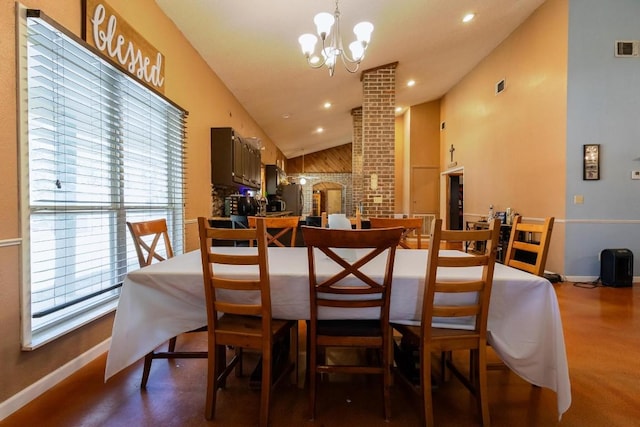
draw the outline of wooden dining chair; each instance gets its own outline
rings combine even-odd
[[[492,221],[487,230],[442,230],[442,219],[435,219],[430,237],[431,241],[428,256],[420,326],[392,323],[391,327],[402,335],[402,343],[419,348],[419,364],[420,368],[419,383],[416,387],[411,378],[407,378],[401,369],[396,370],[400,378],[405,379],[422,398],[422,408],[425,426],[434,426],[433,405],[431,383],[431,353],[439,355],[458,350],[469,350],[472,365],[471,378],[464,377],[446,357],[446,367],[467,386],[476,397],[483,425],[488,426],[490,421],[487,390],[486,347],[488,311],[501,221],[497,219]],[[487,251],[483,254],[475,256],[466,255],[450,256],[441,255],[439,250],[440,242],[445,241],[486,241]],[[470,276],[468,280],[459,279],[454,282],[438,280],[437,271],[441,267],[460,269],[460,277]],[[476,297],[467,302],[443,303],[439,300],[448,294],[459,295],[463,293],[475,293]],[[448,324],[457,324],[456,320],[469,319],[468,329],[454,329],[445,326]]]
[[[539,276],[543,276],[545,268],[551,237],[554,221],[554,217],[547,217],[542,224],[522,223],[522,216],[516,216],[512,224],[511,232],[508,246],[504,260],[504,264],[533,274]]]
[[[300,218],[297,216],[287,216],[285,217],[265,217],[264,219],[267,230],[267,242],[268,246],[291,247],[295,247],[298,226]],[[257,219],[261,217],[249,216],[248,219],[248,224],[250,228],[256,228]],[[284,241],[284,239],[287,235],[289,232],[289,242]]]
[[[259,426],[267,426],[269,422],[269,412],[272,389],[297,366],[297,361],[287,363],[273,382],[272,380],[275,370],[274,346],[285,341],[289,337],[297,355],[297,321],[273,319],[271,309],[270,280],[269,282],[266,222],[263,218],[256,219],[256,228],[244,229],[228,229],[212,228],[206,218],[198,217],[200,243],[208,324],[208,355],[205,418],[211,420],[215,415],[217,389],[223,387],[228,374],[242,361],[242,350],[238,351],[227,365],[225,354],[225,345],[240,349],[245,348],[260,352],[262,356]],[[228,248],[212,245],[217,240],[231,240],[256,241],[256,248]],[[247,297],[244,303],[230,302],[222,297],[225,293],[245,294],[249,292],[255,293],[254,297]],[[252,272],[243,279],[226,279],[224,271],[246,269]]]
[[[311,418],[315,420],[317,390],[319,375],[323,373],[377,374],[383,377],[384,416],[387,421],[390,417],[390,400],[389,389],[391,384],[390,359],[389,310],[392,278],[396,249],[402,233],[402,228],[367,230],[341,230],[302,226],[302,231],[308,253],[310,298],[310,320],[308,328],[308,341],[309,405]],[[324,357],[319,357],[319,351],[328,347],[346,347],[368,349],[377,353],[378,364],[357,366],[329,365]],[[322,320],[324,310],[342,309],[345,320]],[[373,277],[364,271],[376,257],[380,266],[379,275]],[[356,320],[368,308],[374,308],[374,315],[366,320]]]
[[[349,219],[353,228],[358,229],[362,229],[362,220],[360,211],[357,210],[355,215],[354,217],[350,217]]]
[[[371,228],[403,227],[403,234],[400,242],[400,246],[406,249],[410,249],[411,247],[408,243],[408,239],[412,234],[416,236],[416,248],[421,250],[422,246],[421,236],[423,225],[423,217],[413,218],[383,218],[371,217],[369,219]]]
[[[168,234],[167,224],[165,219],[157,219],[148,221],[126,223],[133,240],[140,268],[147,266],[155,262],[160,262],[173,257],[173,252],[171,243]],[[207,357],[207,351],[175,351],[177,337],[172,337],[169,342],[167,351],[152,351],[145,356],[141,384],[141,388],[145,389],[146,387],[153,359],[205,358]],[[206,325],[205,327],[188,332],[201,332],[206,330]]]
[[[321,228],[327,228],[328,226],[328,215],[326,211],[325,212],[321,212]]]

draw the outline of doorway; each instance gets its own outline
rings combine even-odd
[[[446,227],[452,230],[460,230],[464,229],[464,194],[463,175],[462,171],[457,171],[455,172],[446,174],[447,178],[447,197],[446,208],[447,212],[445,217],[447,222]]]
[[[313,185],[314,209],[314,214],[317,210],[319,216],[321,212],[334,213],[346,213],[345,206],[345,189],[342,184],[334,182],[321,182]]]

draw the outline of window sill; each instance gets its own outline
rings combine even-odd
[[[83,312],[64,321],[55,324],[49,327],[33,333],[28,341],[24,340],[22,347],[22,351],[31,351],[41,347],[46,344],[70,332],[78,329],[88,324],[97,319],[115,311],[118,304],[118,297],[99,305],[90,310]]]

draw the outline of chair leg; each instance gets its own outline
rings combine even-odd
[[[390,391],[392,379],[391,378],[391,363],[389,359],[390,350],[389,347],[390,340],[388,339],[381,349],[382,356],[383,376],[383,391],[384,413],[385,421],[390,421],[391,415],[391,408]]]
[[[176,343],[177,338],[175,337],[174,337],[169,340],[168,349],[169,352],[173,352],[175,351]]]
[[[309,350],[309,357],[308,355],[309,363],[307,367],[309,382],[309,407],[310,419],[315,421],[316,409],[317,380],[317,370],[316,372],[317,364],[317,350],[315,345],[316,344],[312,343],[308,346]]]
[[[238,361],[236,365],[235,372],[236,377],[241,377],[243,374],[243,351],[242,347],[236,347],[234,350],[235,354],[238,358]]]
[[[208,420],[212,420],[215,415],[217,390],[218,388],[218,383],[217,378],[220,371],[219,366],[221,357],[224,357],[225,351],[224,346],[220,346],[210,345],[209,347],[207,365],[207,382],[206,391],[205,414],[205,418]]]
[[[481,414],[483,426],[490,426],[490,417],[488,399],[488,385],[487,370],[486,345],[484,348],[473,350],[471,350],[471,357],[475,359],[474,363],[477,365],[477,387],[476,389],[477,393],[478,405]]]
[[[263,352],[261,386],[260,418],[260,422],[259,423],[260,427],[267,427],[269,423],[270,397],[271,391],[273,387],[272,380],[272,358],[273,346],[266,352]]]
[[[289,343],[290,341],[290,350],[289,354],[290,362],[294,363],[293,376],[294,374],[293,383],[295,386],[299,386],[299,365],[298,361],[299,343],[299,326],[300,322],[299,320],[290,332]]]
[[[142,389],[146,389],[146,387],[148,379],[150,372],[151,365],[153,360],[153,351],[152,351],[145,356],[143,368],[143,372],[141,382],[141,387]]]
[[[434,426],[432,395],[431,382],[431,353],[421,345],[420,350],[420,354],[421,362],[420,360],[421,390],[424,422],[426,426],[430,427]]]

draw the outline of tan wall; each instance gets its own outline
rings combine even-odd
[[[405,155],[409,150],[405,148],[404,115],[396,117],[395,122],[395,166],[394,170],[395,176],[395,186],[394,190],[395,204],[394,209],[396,213],[405,212],[409,211],[404,209],[406,204],[404,199],[405,191],[405,185],[404,172],[407,165]]]
[[[209,128],[215,126],[231,126],[243,135],[260,137],[267,147],[263,154],[263,163],[272,163],[284,157],[190,45],[152,0],[107,0],[112,7],[149,42],[165,55],[165,96],[189,111],[187,139],[187,189],[186,216],[188,223],[186,233],[188,250],[197,248],[197,226],[194,221],[196,216],[210,216],[210,169]],[[0,337],[0,403],[109,337],[112,325],[112,316],[107,316],[34,351],[21,352],[20,337],[20,246],[0,247]],[[18,185],[16,120],[15,7],[13,0],[0,0],[0,100],[0,156],[1,160],[0,173],[3,184],[0,189],[0,240],[19,238]],[[38,9],[77,35],[81,36],[81,0],[23,0],[25,6]]]
[[[565,180],[566,113],[568,26],[568,0],[550,0],[545,3],[442,99],[441,118],[447,123],[441,139],[441,165],[443,170],[450,161],[448,149],[452,143],[455,148],[455,160],[459,167],[464,167],[464,200],[465,220],[477,219],[478,215],[486,215],[491,203],[498,212],[510,206],[525,217],[538,218],[553,216],[560,220],[554,229],[547,269],[562,272],[564,256]],[[497,96],[494,91],[495,83],[506,78],[506,90]]]
[[[440,100],[419,104],[411,107],[410,138],[411,166],[440,166],[440,133],[439,129],[440,117]]]

